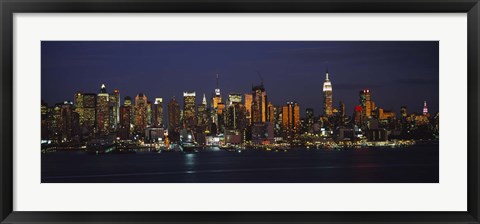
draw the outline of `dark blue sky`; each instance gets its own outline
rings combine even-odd
[[[196,91],[199,104],[204,92],[209,99],[216,85],[215,76],[219,74],[219,84],[224,98],[231,92],[243,93],[251,92],[252,84],[260,83],[259,72],[262,76],[269,100],[275,105],[282,105],[288,101],[299,101],[302,112],[309,107],[314,108],[316,117],[322,110],[322,88],[327,62],[333,87],[334,106],[338,107],[339,100],[345,101],[348,116],[359,102],[358,92],[363,89],[370,89],[373,101],[380,107],[398,112],[401,105],[406,105],[409,112],[422,112],[423,100],[427,100],[430,112],[437,112],[439,101],[439,42],[433,41],[233,41],[42,41],[41,73],[42,77],[41,96],[49,105],[66,100],[73,100],[74,93],[78,90],[97,93],[104,82],[108,91],[119,89],[122,97],[127,96],[133,97],[140,92],[144,93],[152,103],[156,97],[163,97],[165,102],[174,96],[182,102],[182,91]]]

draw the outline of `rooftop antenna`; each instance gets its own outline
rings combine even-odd
[[[216,87],[218,90],[219,82],[218,81],[219,77],[218,72],[216,75]]]

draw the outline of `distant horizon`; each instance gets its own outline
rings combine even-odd
[[[327,66],[333,90],[333,107],[337,109],[340,101],[345,103],[346,115],[350,116],[355,106],[359,104],[359,90],[368,89],[372,92],[372,99],[378,107],[393,111],[399,116],[400,106],[406,106],[409,114],[422,112],[423,102],[427,101],[429,112],[435,115],[438,111],[439,98],[438,41],[153,41],[42,41],[42,90],[41,100],[51,106],[58,102],[73,101],[74,94],[78,91],[97,94],[102,84],[106,84],[106,89],[110,94],[115,89],[119,89],[122,103],[125,96],[130,96],[133,102],[138,93],[144,93],[150,102],[154,103],[155,98],[163,98],[164,109],[171,98],[175,97],[183,107],[183,92],[196,92],[196,105],[200,104],[205,93],[209,107],[216,84],[216,75],[219,74],[219,85],[224,103],[230,93],[251,94],[251,87],[259,84],[263,80],[268,99],[275,106],[281,106],[291,101],[299,102],[302,118],[307,108],[313,108],[315,116],[323,114],[323,93],[322,88]]]

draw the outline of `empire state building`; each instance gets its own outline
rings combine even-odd
[[[326,78],[323,85],[324,109],[324,115],[327,116],[331,116],[333,112],[332,103],[332,85],[329,79],[328,67],[327,66],[326,74]]]

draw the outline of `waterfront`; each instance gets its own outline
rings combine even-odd
[[[94,155],[81,151],[48,153],[42,155],[41,171],[42,175],[42,183],[439,183],[439,148],[437,144],[396,148],[373,148],[338,150],[294,149],[285,151],[245,150],[238,152],[232,152],[221,150],[204,150],[197,153],[186,154],[179,152],[165,152],[161,153],[147,152],[139,152],[132,154],[116,154]]]

